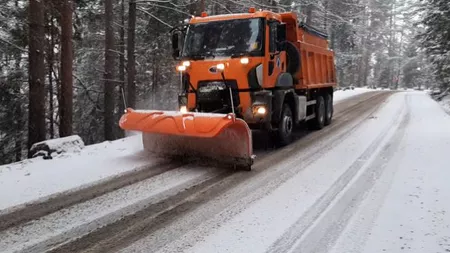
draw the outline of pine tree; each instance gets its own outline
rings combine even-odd
[[[422,40],[422,44],[435,67],[438,73],[439,80],[441,81],[441,85],[445,88],[450,87],[450,18],[450,2],[446,0],[429,0],[423,6],[426,10],[422,23],[425,27],[424,32],[418,37]]]

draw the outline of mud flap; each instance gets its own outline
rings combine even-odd
[[[252,137],[251,132],[247,124],[242,120],[237,118],[232,114],[190,113],[184,113],[168,111],[145,111],[128,109],[127,113],[121,118],[120,123],[121,128],[125,130],[143,131],[143,139],[144,149],[151,154],[162,157],[170,158],[185,159],[191,161],[205,162],[205,157],[211,162],[223,165],[231,165],[236,167],[249,169],[253,163]]]

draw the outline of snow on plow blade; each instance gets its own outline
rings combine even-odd
[[[253,163],[252,139],[251,132],[247,124],[242,120],[237,118],[232,114],[190,113],[185,113],[169,111],[148,111],[128,109],[122,117],[120,121],[120,127],[125,130],[138,131],[143,132],[143,144],[146,151],[158,156],[183,158],[193,160],[204,161],[203,158],[208,158],[223,165],[223,163],[249,169]]]

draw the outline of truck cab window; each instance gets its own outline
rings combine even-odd
[[[276,21],[269,21],[269,52],[272,53],[276,53],[277,49],[276,51],[277,30],[277,25],[280,23]]]

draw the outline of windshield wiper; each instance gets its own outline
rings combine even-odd
[[[189,58],[193,60],[201,60],[205,59],[205,56],[201,55],[189,55],[185,58]]]
[[[246,56],[250,56],[252,54],[248,53],[234,53],[236,54],[232,54],[231,57],[232,58],[238,58]]]
[[[190,58],[194,60],[202,60],[208,57],[216,58],[215,57],[215,56],[211,51],[210,53],[209,51],[204,54],[198,54],[188,55],[187,58]]]
[[[206,55],[206,56],[210,57],[215,58],[215,55],[210,51],[209,51],[205,53]]]

